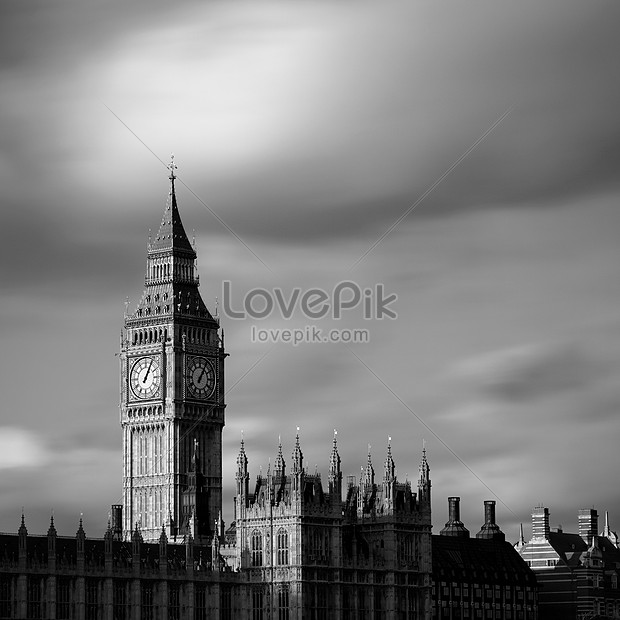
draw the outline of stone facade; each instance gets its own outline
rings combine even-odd
[[[273,469],[268,469],[266,476],[259,475],[251,492],[243,441],[237,461],[234,537],[236,541],[235,565],[249,576],[257,597],[267,597],[273,609],[290,608],[290,618],[429,618],[430,611],[431,535],[430,486],[429,468],[424,452],[416,493],[408,482],[398,482],[389,444],[381,482],[376,482],[370,455],[359,485],[351,477],[343,490],[339,453],[334,435],[326,488],[320,474],[309,474],[304,467],[300,441],[297,435],[289,473],[280,446]]]

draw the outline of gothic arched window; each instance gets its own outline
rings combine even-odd
[[[285,529],[280,529],[277,534],[277,565],[288,565],[289,561],[289,540],[288,533]]]
[[[251,566],[263,566],[263,542],[261,533],[257,529],[252,533],[251,540]]]

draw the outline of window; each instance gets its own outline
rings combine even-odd
[[[8,575],[2,575],[0,578],[0,617],[7,618],[13,617],[13,608],[11,591],[12,593],[12,578]]]
[[[207,620],[207,591],[205,586],[197,586],[195,593],[195,620]],[[224,596],[225,592],[222,592],[222,600],[224,600]],[[231,590],[226,590],[229,592]]]
[[[29,618],[36,619],[43,618],[43,613],[41,597],[43,583],[41,579],[36,577],[29,577],[27,584],[27,617]]]
[[[221,620],[233,620],[232,607],[232,591],[230,587],[222,587],[221,592],[220,616]]]
[[[263,590],[258,587],[252,590],[252,620],[263,620],[263,607],[264,599]]]
[[[414,550],[414,544],[413,537],[409,534],[402,534],[400,538],[399,553],[399,560],[401,564],[408,564],[412,563],[415,559]]]
[[[70,582],[68,579],[58,577],[56,584],[56,618],[59,620],[66,620],[71,617],[70,610]]]
[[[85,604],[85,616],[86,620],[97,620],[98,616],[99,600],[99,592],[97,579],[89,579],[86,581]]]
[[[277,534],[277,565],[288,565],[289,561],[289,540],[288,533],[285,529],[280,529]]]
[[[382,601],[383,603],[382,595],[382,591],[380,587],[375,587],[374,590],[373,600],[374,614],[374,620],[382,620],[384,616],[383,612],[383,608]]]
[[[154,620],[155,616],[153,596],[153,588],[152,584],[147,582],[148,583],[142,583],[141,592],[141,620]]]
[[[278,588],[277,597],[277,620],[289,620],[289,588],[288,584],[283,584]]]
[[[115,581],[113,588],[113,614],[114,620],[128,620],[129,616],[129,604],[127,593],[127,583],[124,581]]]
[[[176,584],[169,584],[168,597],[168,614],[167,616],[168,620],[180,620],[180,595],[179,586]]]
[[[251,539],[251,566],[263,566],[263,547],[262,536],[259,531],[255,530],[252,534]]]

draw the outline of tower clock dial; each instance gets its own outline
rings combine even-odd
[[[189,360],[187,371],[187,385],[190,393],[197,399],[207,399],[213,392],[215,387],[216,381],[214,368],[211,361],[203,357],[195,357]]]
[[[161,379],[161,375],[159,361],[154,357],[144,357],[139,359],[133,364],[130,375],[130,381],[132,392],[137,398],[144,399],[148,399],[154,397],[157,393],[159,389]]]

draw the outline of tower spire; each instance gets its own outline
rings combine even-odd
[[[175,181],[177,177],[175,171],[178,167],[174,161],[174,155],[171,155],[171,161],[167,167],[170,172],[169,176],[170,184],[169,198],[166,205],[158,233],[152,241],[150,245],[150,251],[178,250],[193,261],[196,259],[196,254],[183,226],[179,213],[177,204],[176,195]],[[185,275],[188,280],[187,274],[176,274],[177,275]],[[163,274],[162,275],[175,275],[175,274]]]
[[[431,494],[430,467],[429,466],[426,454],[426,443],[423,439],[423,444],[422,457],[419,468],[418,489],[418,497],[420,501],[425,501],[430,508]]]
[[[384,465],[384,481],[388,482],[395,480],[396,476],[396,469],[392,455],[391,446],[391,437],[388,437],[387,454],[386,459]]]
[[[278,454],[274,466],[274,476],[279,477],[284,476],[285,472],[285,463],[282,452],[282,446],[281,437],[279,437],[278,450]]]
[[[328,482],[330,496],[332,502],[340,502],[342,499],[342,483],[341,460],[338,452],[337,443],[337,430],[334,428],[334,433],[329,467]]]
[[[374,470],[371,459],[371,446],[372,445],[368,444],[368,451],[366,468],[364,474],[364,484],[371,486],[374,484]]]
[[[295,446],[292,457],[293,467],[293,473],[301,473],[303,466],[303,455],[300,447],[299,432],[299,427],[297,427],[296,441]]]

